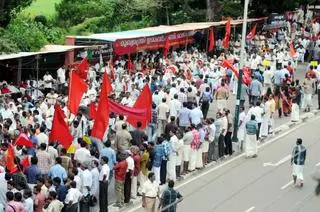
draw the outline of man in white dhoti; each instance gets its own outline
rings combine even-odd
[[[292,122],[296,122],[299,121],[299,112],[300,108],[299,110],[299,105],[298,105],[296,100],[293,100],[292,109],[291,116],[291,120]]]
[[[176,135],[176,129],[172,129],[171,131],[170,129],[170,139],[169,143],[172,151],[171,151],[169,155],[169,159],[167,163],[167,179],[171,180],[176,181],[176,165],[178,148],[179,140],[177,136]]]
[[[291,161],[291,163],[293,170],[292,174],[293,176],[294,185],[301,187],[303,186],[303,167],[305,163],[306,155],[306,149],[302,144],[302,139],[300,138],[298,138],[296,142],[296,146],[293,149]],[[300,183],[298,186],[297,181],[297,179]]]
[[[239,151],[242,151],[243,149],[243,144],[245,136],[245,131],[246,117],[245,108],[243,107],[241,107],[240,110],[241,111],[239,115],[239,122],[238,135],[237,133],[238,137]]]
[[[258,128],[258,124],[256,120],[255,119],[255,115],[251,115],[251,119],[246,123],[246,132],[245,143],[245,147],[246,157],[250,157],[254,158],[257,157],[257,140],[256,135]]]

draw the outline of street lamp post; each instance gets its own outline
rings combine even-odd
[[[244,54],[246,37],[247,25],[247,17],[249,0],[245,0],[244,5],[243,25],[242,28],[241,46],[240,55],[240,60],[239,73],[237,89],[236,104],[235,111],[234,124],[233,141],[238,141],[237,137],[238,125],[239,121],[240,103],[241,91],[242,81],[244,62]]]

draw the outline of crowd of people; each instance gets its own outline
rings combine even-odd
[[[122,208],[138,196],[142,196],[142,206],[148,211],[155,211],[157,197],[163,211],[175,211],[176,203],[182,200],[181,194],[174,190],[174,182],[183,179],[187,174],[203,168],[211,162],[224,160],[236,151],[245,151],[248,157],[256,157],[258,140],[273,133],[274,117],[291,116],[291,121],[298,121],[300,108],[309,112],[312,107],[312,96],[318,89],[318,81],[320,77],[320,66],[314,63],[307,68],[303,82],[294,76],[297,63],[319,59],[319,40],[305,38],[293,27],[290,31],[281,29],[275,34],[258,35],[252,40],[247,42],[245,65],[251,69],[252,80],[250,84],[241,83],[239,126],[236,135],[238,142],[233,142],[234,120],[233,108],[230,108],[231,96],[237,93],[237,79],[234,72],[220,64],[225,60],[231,61],[234,67],[239,68],[239,41],[230,42],[230,51],[219,52],[218,56],[199,51],[195,46],[187,50],[173,50],[167,58],[163,58],[161,52],[143,52],[133,62],[133,67],[127,70],[128,60],[119,57],[114,59],[114,78],[112,82],[113,92],[110,97],[123,105],[132,107],[144,86],[148,84],[152,93],[152,119],[144,130],[140,121],[134,126],[129,125],[124,116],[110,113],[109,126],[102,141],[90,136],[94,120],[89,115],[89,104],[98,102],[101,82],[101,70],[110,72],[110,64],[105,67],[97,65],[90,67],[87,80],[89,87],[81,102],[78,115],[70,114],[67,105],[68,70],[63,67],[58,70],[56,79],[48,71],[43,77],[43,89],[35,89],[36,82],[29,81],[20,85],[21,95],[10,93],[7,83],[2,83],[1,88],[2,93],[0,113],[1,162],[0,171],[0,211],[12,212],[25,211],[29,212],[40,211],[56,212],[61,211],[108,211],[108,194],[110,189],[114,189],[116,196],[116,206]],[[60,104],[65,114],[73,138],[74,152],[61,146],[58,141],[48,142],[56,103]],[[32,142],[33,147],[14,146],[16,170],[10,173],[6,168],[11,145],[20,133],[25,133]],[[296,56],[290,56],[290,45],[293,32],[296,37],[293,41],[297,48]],[[168,183],[168,189],[160,195],[159,186]],[[109,189],[110,181],[114,181],[115,187]],[[221,41],[217,40],[217,49]],[[311,52],[309,45],[314,45]]]

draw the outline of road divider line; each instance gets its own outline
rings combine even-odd
[[[254,210],[256,208],[253,206],[251,207],[244,212],[250,212]]]
[[[293,185],[293,180],[289,182],[280,188],[282,190],[283,190],[292,185]]]
[[[276,167],[286,162],[291,159],[291,155],[288,155],[278,161],[277,163],[272,163],[268,162],[264,163],[263,164],[264,167],[269,166]]]

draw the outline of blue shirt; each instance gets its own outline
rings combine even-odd
[[[56,177],[59,177],[61,180],[61,184],[65,184],[63,183],[64,179],[67,179],[67,173],[65,169],[59,164],[55,164],[55,165],[51,167],[49,171],[48,176],[49,177],[52,179]]]
[[[172,151],[171,146],[167,140],[164,140],[162,143],[163,148],[164,152],[164,157],[168,157],[171,152]]]
[[[179,112],[179,126],[184,127],[189,126],[190,118],[190,112],[191,112],[187,107],[183,107]]]
[[[32,184],[36,184],[38,179],[41,177],[41,172],[40,170],[36,165],[32,164],[32,165],[27,168],[26,167],[25,174],[27,178],[27,183]]]
[[[280,85],[281,83],[282,78],[283,80],[283,75],[281,71],[277,70],[275,73],[274,78],[275,85]]]
[[[58,200],[64,203],[64,201],[65,201],[68,190],[66,186],[64,185],[58,185],[60,186],[56,186],[55,190],[56,188],[57,198]]]
[[[162,160],[164,156],[164,149],[162,144],[159,144],[155,146],[153,153],[153,166],[156,167],[160,167],[161,165]]]
[[[108,165],[110,168],[110,170],[113,170],[114,165],[116,162],[116,156],[115,151],[111,148],[105,147],[107,148],[103,148],[100,152],[100,160],[102,156],[106,156],[108,159]]]
[[[34,148],[27,148],[27,154],[32,156],[36,156],[36,152]]]
[[[262,86],[261,82],[260,82],[256,79],[254,79],[251,84],[250,87],[251,95],[254,96],[260,96],[261,94]]]

